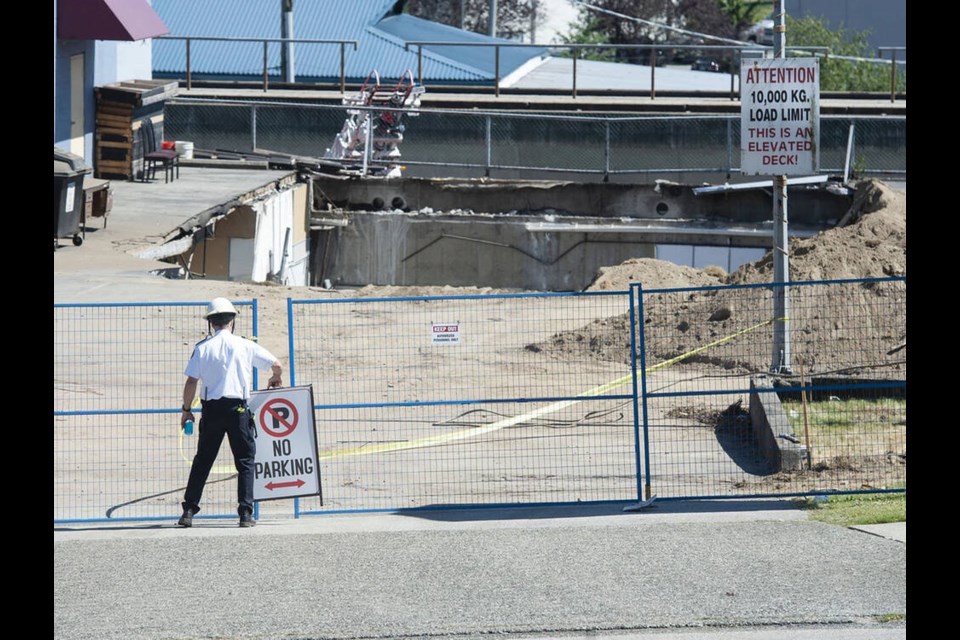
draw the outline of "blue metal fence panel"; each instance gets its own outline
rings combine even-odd
[[[642,392],[644,433],[649,437],[647,494],[678,498],[701,498],[800,495],[830,491],[906,489],[906,358],[895,349],[905,339],[906,278],[800,282],[679,289],[640,290]],[[783,364],[775,352],[773,290],[788,287],[789,313],[786,321],[789,362]]]
[[[325,504],[309,498],[300,502],[301,513],[429,507],[439,505],[628,501],[637,499],[635,443],[628,332],[623,334],[620,357],[611,362],[593,357],[599,346],[570,337],[570,332],[613,316],[627,317],[629,291],[574,294],[515,294],[293,301],[290,327],[292,366],[297,381],[323,381],[314,383]]]
[[[182,496],[196,444],[196,436],[184,436],[179,427],[185,366],[193,345],[207,335],[207,322],[203,319],[204,303],[54,304],[54,522],[64,522],[179,517]],[[225,442],[203,497],[204,516],[236,516],[236,491],[232,458]],[[234,301],[239,311],[235,330],[241,335],[256,336],[256,301]]]
[[[271,502],[272,513],[300,515],[358,511],[634,501],[664,499],[769,497],[844,492],[906,491],[906,278],[877,278],[650,290],[634,283],[628,291],[304,300],[287,299],[290,384],[313,386],[323,496]],[[183,370],[192,345],[207,335],[200,303],[55,304],[54,308],[54,522],[176,519],[195,445],[178,427]],[[204,493],[202,518],[235,518],[235,472],[226,442]],[[776,361],[772,302],[775,288],[788,286],[787,367]],[[238,335],[257,336],[256,300],[239,303]]]

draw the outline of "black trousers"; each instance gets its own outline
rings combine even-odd
[[[193,460],[182,506],[196,512],[200,510],[199,505],[205,484],[220,449],[224,436],[228,438],[238,476],[238,513],[252,512],[254,505],[253,494],[256,447],[256,428],[252,413],[244,400],[228,398],[202,401],[202,415],[198,426],[199,434],[198,448]]]

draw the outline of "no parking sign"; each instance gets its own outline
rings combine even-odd
[[[248,405],[253,414],[257,429],[254,488],[254,500],[265,500],[314,495],[322,495],[313,407],[312,386],[261,390],[252,392]]]

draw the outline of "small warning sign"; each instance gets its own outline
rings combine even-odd
[[[252,392],[248,405],[254,416],[257,430],[254,489],[254,500],[264,500],[321,494],[319,459],[313,409],[312,386],[262,390]]]
[[[459,344],[460,340],[460,329],[459,322],[451,323],[432,323],[432,343],[443,345]]]

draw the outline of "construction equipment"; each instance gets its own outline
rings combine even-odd
[[[349,106],[343,126],[330,148],[326,149],[323,158],[336,160],[361,161],[360,175],[370,175],[388,178],[400,177],[402,167],[397,163],[401,155],[398,146],[403,140],[404,125],[402,121],[404,115],[417,116],[421,97],[426,89],[421,85],[417,85],[411,71],[406,70],[393,88],[386,89],[381,86],[379,73],[373,69],[356,95],[343,97],[343,104]]]

